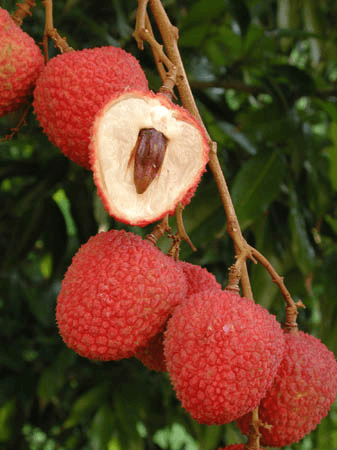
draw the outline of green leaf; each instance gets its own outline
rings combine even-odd
[[[0,442],[5,442],[9,441],[15,432],[15,423],[14,425],[13,420],[16,410],[16,400],[17,399],[13,398],[7,402],[0,410]]]
[[[182,34],[185,32],[185,28],[198,24],[213,21],[211,20],[216,19],[225,11],[225,4],[223,0],[212,0],[211,2],[208,0],[198,0],[190,7],[182,22],[180,27]],[[180,46],[180,40],[179,43]]]
[[[99,408],[103,401],[105,401],[109,392],[111,388],[108,383],[101,383],[86,392],[78,398],[73,405],[69,415],[64,424],[64,428],[71,428],[80,424],[88,420],[89,417],[93,415],[95,411]]]
[[[72,178],[73,179],[67,180],[65,187],[66,198],[70,201],[67,203],[64,199],[64,205],[63,212],[66,218],[69,213],[69,206],[71,215],[76,227],[78,237],[81,243],[86,243],[89,237],[97,233],[98,226],[94,218],[94,207],[93,188],[89,184],[87,179],[83,179],[83,172],[76,172]]]
[[[271,203],[277,196],[280,191],[281,186],[285,173],[286,166],[285,159],[278,151],[274,151],[269,155],[259,154],[245,163],[235,178],[231,191],[232,198],[239,222],[242,229],[246,228],[266,211]]]
[[[186,30],[181,34],[179,41],[179,45],[181,48],[186,47],[192,47],[196,48],[200,47],[202,43],[207,36],[210,32],[210,28],[208,24],[200,24]]]
[[[249,27],[251,20],[251,16],[250,11],[246,4],[244,0],[229,0],[229,10],[233,18],[237,23],[239,25],[241,36],[245,36]]]
[[[221,122],[219,125],[223,131],[242,147],[247,153],[251,155],[255,155],[257,152],[256,148],[249,138],[243,133],[237,129],[234,125],[227,122]]]
[[[60,352],[55,358],[53,364],[45,369],[40,376],[39,381],[37,387],[37,394],[39,398],[40,404],[42,408],[56,396],[60,390],[64,385],[66,381],[66,372],[71,365],[75,362],[76,358],[76,354],[68,348],[63,348]]]
[[[92,450],[109,450],[109,444],[111,440],[112,436],[113,411],[108,403],[104,403],[97,411],[92,421],[88,434],[91,445]]]
[[[336,191],[337,189],[337,121],[330,123],[330,131],[329,133],[332,144],[329,148],[330,166],[330,178],[333,186]]]
[[[291,191],[290,198],[290,205],[289,222],[291,234],[291,246],[292,252],[297,264],[304,276],[310,274],[314,267],[315,263],[315,252],[309,238],[303,213],[294,190]]]
[[[27,254],[32,248],[42,231],[45,217],[45,211],[46,201],[43,199],[38,199],[38,201],[32,203],[31,208],[27,209],[17,222],[13,228],[12,233],[8,247],[8,251],[6,255],[4,255],[2,263],[4,267],[8,267],[12,264],[23,260]]]

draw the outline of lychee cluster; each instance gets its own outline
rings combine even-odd
[[[43,68],[44,60],[41,51],[31,36],[30,36],[15,24],[7,10],[0,8],[0,117],[10,112],[17,110],[26,101],[28,96],[31,95],[37,78]]]
[[[289,333],[282,330],[275,317],[261,306],[231,290],[223,290],[212,274],[200,267],[186,262],[176,261],[163,253],[151,243],[130,232],[112,230],[96,234],[79,249],[65,275],[57,301],[56,318],[60,333],[65,343],[82,356],[96,360],[117,360],[134,356],[139,359],[151,370],[167,372],[178,399],[189,414],[201,424],[218,425],[236,421],[243,434],[248,435],[251,429],[251,412],[259,405],[261,445],[280,447],[292,444],[311,432],[327,414],[337,394],[337,363],[334,356],[318,339],[303,332]],[[244,448],[242,443],[227,448],[236,450]]]

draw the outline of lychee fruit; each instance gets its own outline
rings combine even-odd
[[[18,26],[17,26],[6,9],[0,8],[0,117],[10,112],[17,110],[26,101],[28,96],[32,94],[33,88],[37,78],[44,65],[44,59],[40,49],[32,38]]]
[[[133,356],[138,347],[143,346],[161,330],[174,307],[179,303],[186,292],[186,285],[183,272],[173,260],[140,236],[124,231],[111,230],[99,233],[91,238],[79,249],[65,275],[57,301],[56,318],[60,333],[65,343],[79,354],[90,359],[101,360],[117,360]]]
[[[90,157],[95,183],[106,210],[118,221],[136,226],[144,226],[162,218],[167,214],[173,214],[179,201],[184,205],[189,203],[197,187],[208,160],[209,147],[207,137],[199,122],[183,108],[174,104],[164,95],[151,92],[130,92],[113,99],[97,114],[92,132],[91,151]]]
[[[82,166],[89,169],[88,149],[90,138],[90,130],[96,114],[105,103],[114,96],[133,89],[142,90],[148,90],[148,84],[145,74],[136,58],[122,49],[111,46],[79,50],[64,53],[50,59],[38,79],[34,93],[34,100],[33,105],[38,121],[51,142],[57,146],[62,152],[72,160]]]
[[[260,426],[261,445],[273,447],[282,447],[297,442],[316,428],[316,427],[327,414],[332,404],[336,400],[337,388],[337,363],[335,357],[320,340],[302,331],[296,333],[285,333],[285,349],[284,356],[271,386],[259,406],[259,417],[262,423],[269,426]],[[250,413],[236,421],[240,429],[244,434],[249,434]]]
[[[220,448],[217,450],[245,450],[245,446],[242,442],[242,444],[235,444],[229,445],[224,448]],[[263,450],[261,447],[260,450]]]
[[[216,288],[221,289],[221,285],[217,282],[215,277],[212,273],[208,272],[206,268],[183,261],[177,261],[177,263],[182,269],[185,275],[187,287],[186,298],[190,295],[212,288]],[[150,370],[153,370],[161,372],[167,372],[164,353],[164,347],[163,343],[164,339],[164,331],[162,331],[153,338],[146,347],[138,349],[135,356]]]
[[[198,423],[211,425],[228,423],[254,409],[265,395],[272,382],[282,358],[284,349],[284,338],[282,330],[275,318],[264,308],[250,300],[230,291],[215,289],[210,289],[193,295],[177,306],[168,322],[164,342],[164,351],[167,369],[175,392],[182,405]]]
[[[164,336],[164,331],[161,331],[149,341],[145,347],[140,347],[136,352],[134,356],[142,362],[144,366],[151,370],[159,372],[167,372],[166,365],[164,354],[164,348],[163,344]]]
[[[199,293],[205,290],[212,289],[220,289],[222,288],[220,283],[218,283],[213,273],[209,272],[206,268],[184,261],[177,261],[177,263],[182,269],[184,273],[186,278],[187,288],[187,296],[194,294]]]

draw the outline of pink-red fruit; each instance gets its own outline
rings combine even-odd
[[[92,237],[79,249],[65,275],[57,301],[56,316],[59,331],[65,343],[83,357],[99,360],[117,360],[133,356],[139,346],[144,346],[160,331],[174,308],[185,294],[186,288],[184,276],[173,260],[151,244],[135,234],[123,231],[111,230]]]
[[[245,448],[244,444],[234,444],[227,446],[224,448],[220,448],[217,450],[245,450]],[[261,447],[260,450],[263,450]]]
[[[284,338],[282,330],[275,317],[259,305],[230,291],[222,291],[218,289],[211,289],[191,296],[177,307],[169,320],[165,334],[164,347],[167,369],[177,397],[192,417],[200,423],[211,425],[228,423],[254,409],[265,395],[272,382],[283,355],[284,345]]]
[[[106,210],[118,221],[136,226],[144,226],[162,218],[167,214],[173,214],[179,201],[184,205],[189,203],[197,187],[208,160],[209,147],[206,135],[199,122],[183,108],[172,103],[165,95],[148,92],[131,92],[116,98],[112,98],[96,116],[92,134],[90,161],[95,183]],[[161,143],[145,146],[144,151],[148,150],[150,155],[156,152],[149,151],[159,147],[165,152],[162,163],[155,157],[148,162],[147,169],[156,168],[154,178],[145,191],[139,190],[135,181],[135,173],[143,172],[135,163],[140,134],[146,130],[155,130],[156,134],[165,138],[166,146]],[[138,187],[144,185],[140,179]]]
[[[44,64],[43,56],[39,48],[31,37],[18,26],[15,23],[8,12],[4,9],[0,8],[0,117],[10,112],[17,110],[27,99],[32,93],[35,82]]]
[[[187,287],[186,298],[191,295],[212,288],[221,289],[221,285],[216,280],[215,276],[204,268],[184,261],[177,261],[177,265],[181,267],[185,275]],[[151,341],[147,346],[138,350],[135,356],[142,361],[145,366],[151,370],[162,372],[166,372],[166,366],[163,343],[164,337],[164,332],[159,332]]]
[[[88,150],[90,131],[96,114],[105,103],[114,96],[130,90],[148,90],[148,84],[145,74],[136,58],[122,49],[110,46],[68,52],[58,55],[49,61],[38,79],[34,93],[34,108],[38,121],[51,142],[57,146],[68,157],[84,167],[89,168]]]
[[[299,330],[298,334],[292,333],[285,333],[285,348],[284,357],[280,365],[271,387],[259,406],[259,419],[269,427],[260,427],[262,445],[273,447],[281,447],[293,444],[301,439],[315,428],[328,413],[329,409],[336,399],[337,389],[337,363],[335,357],[320,340]],[[245,434],[249,434],[250,413],[237,421],[241,431]]]

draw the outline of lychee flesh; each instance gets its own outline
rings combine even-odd
[[[292,333],[285,333],[285,348],[284,357],[279,367],[271,387],[259,406],[259,418],[264,423],[272,427],[260,427],[262,445],[274,447],[282,447],[297,442],[316,428],[316,427],[327,414],[332,404],[336,400],[337,388],[337,363],[335,357],[320,340],[299,330],[298,334]],[[250,413],[236,421],[243,434],[249,434]]]
[[[90,168],[88,155],[89,151],[90,131],[96,114],[105,103],[114,96],[130,90],[148,90],[148,84],[145,74],[136,58],[122,49],[110,46],[67,52],[50,59],[37,81],[34,93],[34,108],[38,121],[51,142],[73,161],[86,168]]]
[[[261,306],[232,292],[215,289],[192,295],[175,309],[165,332],[164,347],[167,368],[175,392],[182,405],[198,423],[211,425],[228,423],[254,409],[265,395],[272,382],[283,355],[284,345],[283,331],[274,316]]]
[[[165,255],[157,248],[137,235],[123,231],[112,230],[107,232],[102,232],[92,237],[79,249],[65,275],[57,301],[56,318],[60,333],[65,343],[79,354],[90,359],[103,360],[116,360],[133,356],[138,347],[146,345],[162,328],[173,308],[180,302],[186,291],[184,275],[171,258]]]
[[[199,122],[183,108],[174,104],[164,95],[151,92],[130,92],[108,102],[95,118],[92,135],[90,160],[96,186],[105,208],[116,220],[135,226],[144,226],[175,212],[177,204],[181,202],[184,206],[189,203],[199,183],[208,161],[209,145],[204,131]],[[154,129],[165,136],[167,143],[164,160],[158,173],[144,193],[138,193],[134,179],[135,164],[133,156],[140,132],[145,129]]]
[[[183,261],[177,261],[177,265],[181,267],[185,275],[187,287],[186,298],[190,295],[212,288],[217,288],[221,289],[221,285],[216,280],[215,276],[206,269],[206,268]],[[166,372],[166,365],[164,353],[164,331],[162,331],[156,335],[146,347],[138,349],[135,356],[142,361],[142,362],[149,370],[153,370],[161,372]]]
[[[15,24],[7,10],[0,8],[0,117],[10,112],[17,110],[26,101],[28,96],[32,94],[33,88],[37,78],[44,65],[44,59],[41,51],[31,36],[30,36]]]

